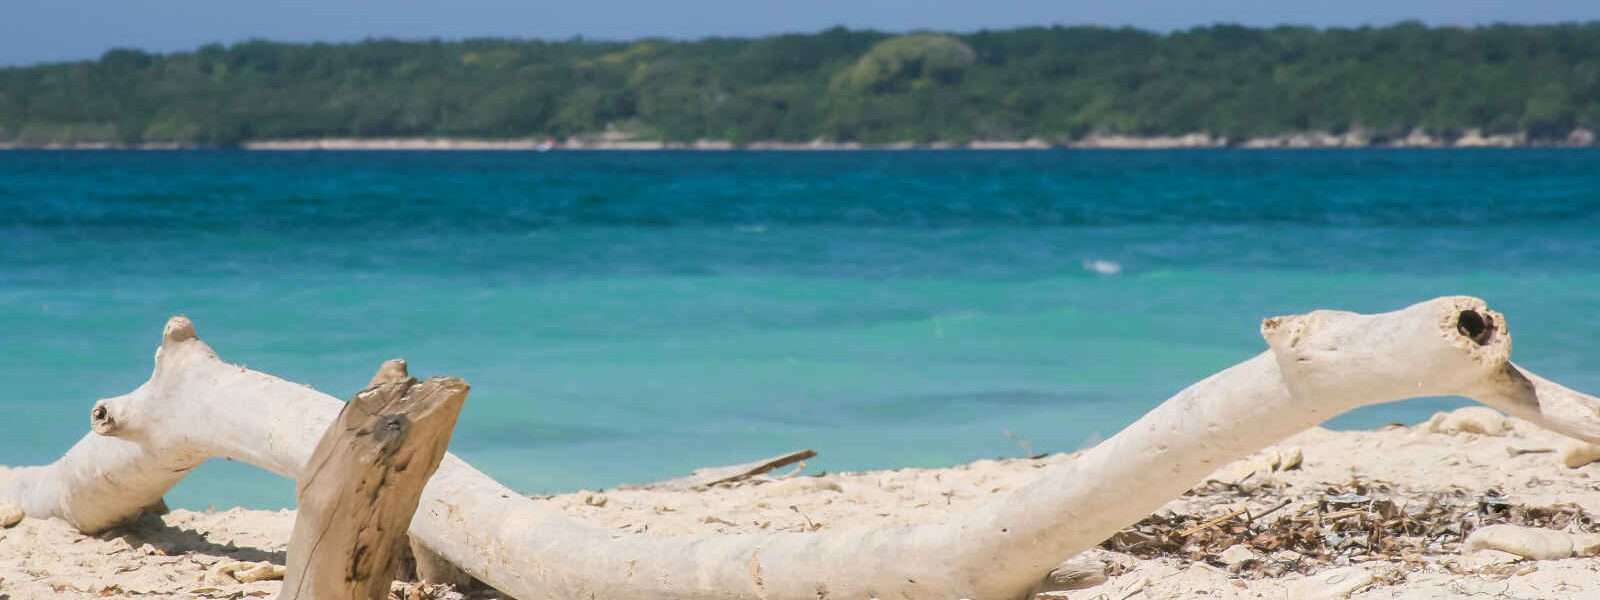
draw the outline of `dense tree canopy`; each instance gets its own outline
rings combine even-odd
[[[1432,28],[1417,24],[1355,29],[1208,27],[1168,34],[1089,27],[1032,28],[953,35],[924,33],[903,35],[841,29],[755,39],[643,40],[634,42],[469,40],[460,42],[375,40],[351,44],[290,44],[255,41],[164,55],[116,49],[93,61],[0,69],[0,141],[35,143],[87,141],[233,144],[252,139],[320,137],[563,137],[614,130],[646,140],[830,140],[875,142],[1079,137],[1090,131],[1131,134],[1207,133],[1236,137],[1314,130],[1338,133],[1356,126],[1391,134],[1417,127],[1440,133],[1477,129],[1559,139],[1576,127],[1600,127],[1600,23],[1563,25]]]

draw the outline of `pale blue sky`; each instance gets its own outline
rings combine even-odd
[[[350,41],[370,37],[428,38],[497,37],[563,39],[578,35],[592,38],[628,39],[646,36],[689,38],[713,35],[748,36],[784,32],[811,32],[835,25],[896,31],[927,29],[963,31],[1031,25],[1090,24],[1169,30],[1219,22],[1253,25],[1296,24],[1322,26],[1384,25],[1413,18],[1431,24],[1471,25],[1496,22],[1541,23],[1600,20],[1600,0],[1096,0],[794,0],[778,2],[759,0],[451,0],[0,0],[0,64],[9,65],[96,57],[111,47],[132,47],[155,51],[187,50],[209,42],[229,43],[256,37],[284,41]]]

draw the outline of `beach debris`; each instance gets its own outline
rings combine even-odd
[[[1523,557],[1515,554],[1490,548],[1483,548],[1472,551],[1464,557],[1458,566],[1467,568],[1470,572],[1478,572],[1484,569],[1496,569],[1523,561]]]
[[[1176,534],[1180,537],[1187,537],[1204,530],[1215,527],[1226,521],[1247,513],[1249,509],[1241,507],[1223,515],[1214,518],[1193,527],[1184,530]]]
[[[803,532],[811,532],[816,531],[822,528],[825,524],[818,522],[813,522],[808,515],[801,511],[799,507],[795,505],[790,505],[789,508],[794,512],[799,515],[805,520],[805,524],[803,527],[799,527],[799,530]]]
[[[434,583],[426,581],[412,582],[392,581],[387,598],[391,600],[464,600],[468,597],[459,591],[452,584]]]
[[[417,579],[437,584],[448,584],[462,588],[467,588],[473,584],[474,578],[421,542],[414,536],[410,536],[409,543],[415,568],[415,574]]]
[[[80,584],[64,577],[53,577],[48,579],[43,583],[56,593],[61,594],[69,591],[81,593],[90,591],[81,587]]]
[[[817,453],[809,448],[790,452],[756,461],[727,466],[705,467],[693,470],[689,476],[651,483],[617,486],[623,490],[679,490],[684,491],[707,488],[720,484],[736,482],[767,473],[775,469],[816,457]]]
[[[1567,558],[1578,556],[1593,556],[1600,552],[1600,534],[1576,534],[1548,529],[1507,524],[1497,524],[1480,528],[1472,532],[1466,539],[1464,546],[1467,552],[1487,549],[1498,550],[1533,560],[1547,560]]]
[[[1344,598],[1373,584],[1375,579],[1372,573],[1362,567],[1345,567],[1321,572],[1300,582],[1295,587],[1296,591],[1291,597],[1312,600],[1328,600]]]
[[[1123,588],[1121,595],[1117,597],[1120,600],[1127,600],[1143,591],[1153,583],[1149,577],[1142,577]]]
[[[1556,449],[1540,447],[1534,448],[1511,447],[1509,446],[1505,448],[1508,455],[1514,457],[1526,454],[1534,454],[1555,453]]]
[[[1097,558],[1080,555],[1057,565],[1046,577],[1045,590],[1053,592],[1085,589],[1105,583],[1108,579],[1106,562]]]
[[[1303,466],[1304,458],[1302,449],[1296,446],[1282,449],[1278,452],[1279,462],[1275,470],[1282,471],[1297,470]]]
[[[268,562],[226,562],[219,564],[207,572],[206,581],[214,584],[231,585],[284,579],[285,567]]]
[[[1491,408],[1480,406],[1469,406],[1447,413],[1436,413],[1421,426],[1424,431],[1441,434],[1477,434],[1493,436],[1502,436],[1510,431],[1510,424],[1505,415]]]
[[[1259,474],[1293,470],[1301,468],[1304,460],[1303,451],[1298,447],[1270,449],[1230,463],[1209,476],[1207,480],[1229,485],[1238,485]]]
[[[1219,563],[1241,578],[1255,579],[1295,573],[1312,574],[1323,568],[1373,560],[1404,562],[1412,556],[1455,554],[1474,530],[1502,524],[1558,530],[1586,527],[1592,517],[1576,504],[1537,507],[1520,506],[1496,489],[1474,494],[1456,487],[1420,498],[1396,492],[1390,483],[1355,479],[1317,493],[1285,498],[1264,509],[1249,502],[1244,506],[1218,506],[1196,515],[1165,512],[1154,514],[1108,538],[1101,547],[1143,558],[1174,558],[1186,564]],[[1600,536],[1573,534],[1572,550],[1600,551]],[[1219,493],[1208,496],[1224,501],[1237,501],[1237,493]]]
[[[15,503],[5,503],[0,505],[0,529],[10,528],[15,526],[23,520],[25,513],[21,506]]]
[[[1217,557],[1228,569],[1232,573],[1237,573],[1245,563],[1259,559],[1257,554],[1242,544],[1235,544],[1222,551]]]
[[[1035,453],[1031,445],[1028,440],[1008,430],[1003,432],[1004,436],[1019,446],[1023,451],[1023,456],[1030,459],[1038,459],[1046,456],[1049,454],[1043,454]]]
[[[1600,445],[1573,440],[1565,444],[1559,451],[1559,458],[1562,464],[1569,468],[1579,468],[1596,461],[1600,461]]]

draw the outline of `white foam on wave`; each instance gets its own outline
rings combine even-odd
[[[1082,265],[1085,270],[1102,275],[1115,275],[1121,273],[1123,269],[1121,264],[1113,261],[1097,259],[1083,261]]]

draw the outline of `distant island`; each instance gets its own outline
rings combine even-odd
[[[960,147],[977,148],[1290,147],[1595,145],[1600,123],[1600,22],[1536,26],[1430,27],[1414,23],[1361,29],[1257,28],[1222,25],[1164,34],[1126,28],[1058,27],[952,34],[897,34],[843,29],[749,39],[602,41],[469,40],[456,42],[375,40],[344,44],[295,44],[253,41],[168,54],[112,49],[97,60],[0,69],[0,147],[241,147],[261,149],[548,149]]]

